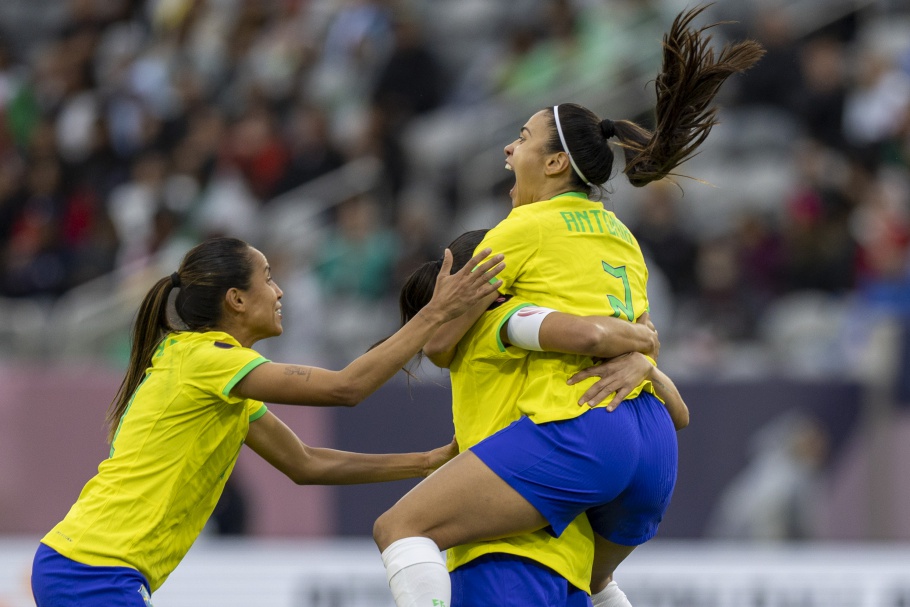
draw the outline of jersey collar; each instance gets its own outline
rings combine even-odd
[[[572,197],[579,198],[587,200],[589,199],[588,195],[582,192],[577,192],[573,191],[571,192],[567,192],[559,194],[551,198],[550,201],[560,197]]]

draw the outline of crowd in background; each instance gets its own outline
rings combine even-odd
[[[484,39],[456,45],[444,25],[428,20],[435,2],[379,0],[69,0],[61,17],[33,36],[5,36],[0,22],[0,297],[54,299],[78,285],[112,272],[135,272],[168,247],[180,249],[213,233],[249,234],[250,223],[278,197],[357,158],[374,157],[382,163],[376,187],[335,207],[323,240],[314,251],[307,286],[329,301],[341,298],[367,303],[394,300],[401,281],[417,262],[436,257],[470,201],[459,200],[457,191],[436,193],[449,204],[428,208],[405,198],[421,178],[404,136],[413,120],[453,106],[474,107],[516,99],[541,98],[567,81],[620,82],[634,70],[655,68],[632,60],[640,45],[654,46],[679,6],[669,0],[494,2],[458,2],[460,13],[475,10],[485,26],[460,30]],[[795,178],[773,208],[742,213],[724,230],[705,230],[684,221],[676,188],[656,186],[643,193],[629,222],[673,304],[673,323],[722,341],[754,340],[767,307],[786,294],[806,290],[836,294],[859,293],[900,312],[910,312],[910,34],[910,14],[895,3],[869,2],[812,31],[800,31],[774,3],[715,5],[712,15],[740,20],[728,35],[750,35],[764,44],[769,53],[755,69],[732,82],[723,103],[732,110],[769,109],[793,126],[792,146],[785,150]],[[870,24],[902,24],[904,36],[877,37]],[[629,40],[632,23],[651,33],[645,40]],[[752,194],[738,191],[730,194],[731,208]],[[691,340],[695,332],[668,332]]]

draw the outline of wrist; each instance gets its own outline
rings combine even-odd
[[[434,305],[435,304],[431,301],[418,312],[415,316],[415,318],[420,318],[425,322],[432,325],[440,326],[448,320],[444,312]]]

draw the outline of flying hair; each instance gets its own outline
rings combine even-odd
[[[711,44],[712,37],[705,33],[722,22],[694,28],[691,22],[708,7],[704,5],[679,13],[663,40],[663,57],[662,68],[655,81],[657,97],[654,132],[650,133],[630,121],[615,121],[615,130],[626,159],[624,172],[632,185],[638,187],[672,174],[675,168],[693,156],[717,122],[717,108],[711,105],[721,86],[729,76],[750,69],[766,52],[756,41],[746,40],[724,45],[716,56]]]

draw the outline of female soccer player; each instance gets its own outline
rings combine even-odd
[[[462,270],[450,276],[451,254],[446,253],[430,305],[388,340],[339,371],[270,362],[251,349],[256,342],[282,333],[281,290],[272,278],[268,262],[262,253],[238,239],[222,238],[205,241],[187,253],[178,271],[158,281],[144,298],[134,326],[129,367],[109,413],[111,450],[64,519],[42,539],[33,564],[32,586],[38,607],[143,606],[178,564],[201,531],[219,497],[244,443],[298,484],[342,484],[386,481],[427,475],[458,452],[455,444],[425,453],[372,455],[308,447],[262,403],[352,407],[378,388],[417,353],[436,329],[497,289],[501,283],[493,278],[503,267],[501,254],[481,264],[490,251],[475,256]],[[177,329],[169,320],[167,299],[177,289],[174,310],[183,327]]]
[[[659,346],[656,333],[643,322],[632,323],[613,317],[584,318],[556,312],[548,313],[527,302],[494,293],[488,306],[486,300],[448,325],[445,330],[468,334],[433,339],[424,350],[436,365],[451,368],[455,431],[460,450],[469,448],[519,418],[515,403],[526,378],[523,368],[527,351],[511,346],[514,339],[531,349],[578,353],[605,359],[632,352],[613,361],[604,379],[608,387],[603,395],[614,391],[613,385],[628,393],[644,379],[653,379],[678,429],[688,424],[688,411],[674,385],[638,351],[655,357]],[[451,572],[453,607],[460,605],[524,606],[529,605],[587,606],[594,549],[591,527],[586,516],[578,516],[557,539],[543,531],[491,541],[455,546],[448,551],[448,567]],[[403,287],[400,299],[402,322],[409,320],[429,301],[439,262],[428,262],[414,272]],[[455,269],[466,263],[483,238],[486,229],[465,233],[449,245]],[[540,327],[538,340],[527,342],[523,336],[529,324]],[[610,588],[613,594],[624,596],[614,583]],[[590,404],[597,404],[603,397],[591,399]],[[616,397],[608,409],[619,403]]]
[[[557,537],[579,514],[586,513],[595,533],[594,580],[609,580],[616,566],[638,545],[653,537],[670,499],[676,476],[677,452],[673,422],[646,382],[635,388],[612,414],[603,407],[578,406],[589,381],[570,383],[566,380],[586,364],[585,357],[535,351],[527,356],[527,380],[516,404],[523,418],[464,452],[412,490],[376,521],[374,532],[398,607],[450,604],[450,579],[438,555],[440,549],[479,540],[507,537],[550,527]],[[608,140],[616,137],[625,154],[625,175],[635,187],[665,177],[694,152],[716,121],[711,102],[727,76],[751,67],[764,51],[751,41],[728,45],[716,56],[703,29],[688,27],[701,8],[679,14],[664,40],[664,65],[656,80],[657,114],[654,134],[629,121],[600,120],[592,111],[574,104],[562,104],[537,112],[521,129],[519,139],[505,147],[506,166],[515,172],[511,214],[487,235],[483,244],[509,257],[509,270],[502,276],[505,293],[535,304],[580,315],[597,315],[607,307],[617,316],[633,322],[647,309],[647,272],[638,243],[617,217],[587,197],[610,178],[614,157]],[[599,604],[601,588],[594,586],[594,603]]]

